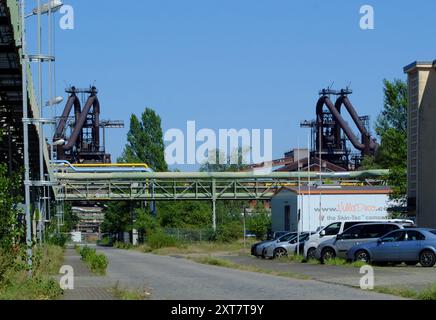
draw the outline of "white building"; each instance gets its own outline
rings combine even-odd
[[[388,219],[389,195],[390,189],[386,187],[343,187],[337,186],[309,189],[306,186],[301,188],[300,193],[296,187],[285,187],[279,190],[273,198],[271,202],[272,210],[272,231],[298,231],[297,220],[298,212],[300,212],[300,231],[314,231],[318,228],[340,220],[373,220]]]

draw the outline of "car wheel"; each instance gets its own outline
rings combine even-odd
[[[416,261],[407,261],[404,263],[408,266],[415,266],[419,263]]]
[[[429,267],[427,268],[433,267],[436,263],[436,256],[432,251],[428,250],[424,250],[420,255],[420,264],[424,267]]]
[[[367,251],[363,250],[360,250],[355,253],[355,257],[354,261],[360,261],[366,263],[370,263],[370,257]]]
[[[324,248],[321,255],[321,260],[324,264],[325,261],[335,259],[336,255],[335,251],[331,248]]]
[[[276,259],[281,258],[287,256],[287,251],[283,248],[278,248],[274,250],[274,258]]]
[[[310,248],[307,253],[307,260],[316,259],[316,248]]]
[[[262,259],[266,259],[266,249],[265,247],[262,251],[261,257]]]

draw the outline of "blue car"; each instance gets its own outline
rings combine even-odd
[[[408,265],[415,265],[419,263],[424,267],[433,267],[436,263],[436,230],[432,229],[416,228],[411,229],[402,229],[391,232],[377,240],[354,246],[347,253],[347,260],[352,261],[362,261],[368,263],[374,262],[393,263],[405,263]]]

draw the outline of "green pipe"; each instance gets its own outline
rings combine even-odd
[[[252,172],[165,172],[115,172],[113,173],[56,173],[55,176],[58,180],[74,180],[78,181],[101,180],[131,180],[164,179],[173,180],[182,179],[186,180],[230,179],[280,179],[315,178],[320,178],[320,174],[315,172],[314,173],[302,172],[275,172],[267,174],[256,174]],[[371,170],[367,171],[346,172],[328,173],[321,173],[323,179],[334,179],[349,178],[353,179],[380,178],[389,174],[389,170]]]

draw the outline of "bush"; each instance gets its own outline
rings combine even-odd
[[[256,238],[260,240],[265,239],[269,228],[271,227],[271,217],[266,211],[262,211],[260,212],[256,212],[251,215],[247,220],[247,228],[256,235]]]
[[[113,246],[118,249],[123,249],[128,250],[134,247],[133,246],[133,245],[129,243],[120,242],[116,241],[118,242],[115,242]]]
[[[175,247],[177,244],[177,240],[174,238],[166,234],[162,231],[158,231],[149,235],[147,239],[147,242],[151,249],[158,249],[166,247]]]
[[[107,247],[112,247],[114,245],[113,240],[110,236],[106,236],[104,237],[96,243],[100,246]]]
[[[65,234],[60,233],[57,233],[50,235],[47,240],[47,242],[48,244],[58,246],[64,248],[66,244],[70,239],[70,236]]]
[[[92,272],[102,275],[104,275],[106,272],[108,264],[108,260],[106,256],[103,254],[98,254],[96,253],[96,249],[93,249],[88,247],[84,247],[80,250],[80,254],[81,256],[83,261],[85,261]]]
[[[240,223],[238,222],[233,222],[223,225],[217,229],[217,234],[216,232],[215,240],[219,242],[229,243],[237,240],[242,237],[243,233],[243,229]]]

